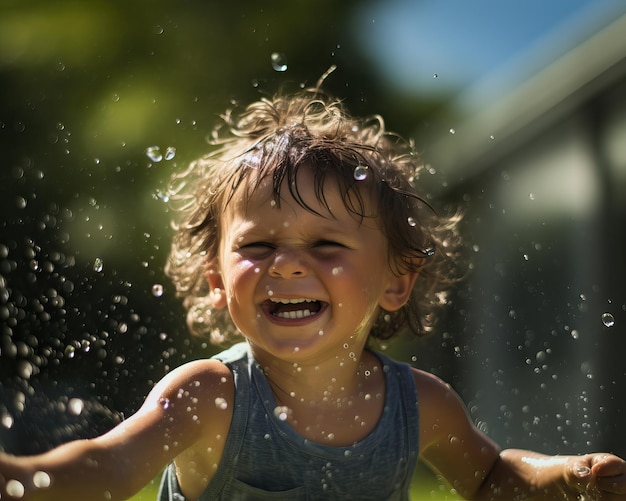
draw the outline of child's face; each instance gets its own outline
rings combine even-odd
[[[304,201],[324,217],[309,212],[286,194],[279,209],[271,200],[271,183],[263,184],[246,202],[241,195],[246,189],[240,189],[223,213],[219,261],[220,276],[210,277],[211,286],[223,288],[232,320],[255,348],[284,359],[297,360],[344,355],[348,357],[360,352],[381,306],[388,310],[394,310],[404,305],[415,277],[409,276],[397,277],[389,269],[387,241],[372,217],[360,220],[346,210],[333,180],[326,181],[324,194],[332,215],[315,199],[311,172],[304,168],[298,175],[298,187]]]

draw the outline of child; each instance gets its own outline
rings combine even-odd
[[[387,132],[380,117],[368,122],[351,118],[339,103],[315,90],[260,100],[239,113],[224,116],[230,135],[215,134],[217,150],[195,162],[172,182],[172,199],[182,213],[167,269],[187,307],[191,330],[208,333],[214,341],[225,341],[238,330],[246,339],[212,359],[187,363],[160,380],[137,413],[101,437],[68,443],[42,455],[27,457],[0,456],[0,499],[110,500],[130,497],[165,467],[159,500],[311,499],[406,500],[418,456],[442,475],[467,499],[626,499],[626,463],[614,455],[546,456],[528,451],[501,449],[473,426],[455,392],[438,378],[370,350],[376,339],[390,338],[405,327],[419,334],[432,328],[434,306],[445,301],[445,290],[454,281],[453,266],[457,245],[456,218],[440,218],[413,192],[419,164],[409,145]]]

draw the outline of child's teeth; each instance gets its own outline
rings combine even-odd
[[[312,313],[308,309],[306,310],[301,310],[285,312],[280,312],[275,315],[279,317],[279,318],[292,319],[296,319],[301,318],[308,317],[312,315]]]
[[[276,303],[289,304],[296,304],[304,302],[312,302],[313,300],[305,298],[290,299],[274,298],[270,298],[271,301]]]

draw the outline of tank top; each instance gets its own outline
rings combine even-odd
[[[409,499],[409,488],[418,458],[419,445],[417,392],[409,366],[377,353],[384,372],[386,389],[383,413],[373,431],[363,439],[350,446],[338,447],[312,442],[303,437],[276,412],[278,405],[262,369],[252,356],[247,343],[240,343],[214,357],[227,365],[234,375],[235,391],[233,417],[221,460],[216,473],[200,497],[199,501],[276,500],[348,500],[397,501]],[[174,464],[164,470],[159,491],[159,501],[184,501],[176,477]]]

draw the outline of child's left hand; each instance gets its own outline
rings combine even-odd
[[[610,454],[599,454],[595,453],[572,458],[566,465],[565,478],[567,495],[575,495],[575,499],[583,501],[610,500],[626,500],[626,462],[617,456]]]

